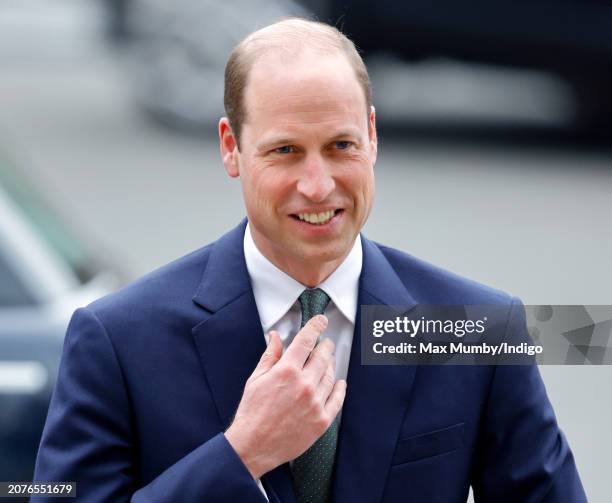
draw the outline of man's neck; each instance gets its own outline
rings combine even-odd
[[[305,261],[301,261],[297,263],[290,263],[280,264],[268,257],[267,258],[285,273],[300,283],[310,288],[314,288],[322,283],[340,266],[348,254],[339,259],[334,261],[321,263],[319,262],[311,264]]]
[[[296,257],[287,258],[286,256],[276,253],[274,249],[270,249],[258,242],[258,235],[251,230],[251,234],[255,245],[262,255],[279,269],[292,278],[309,288],[313,288],[319,285],[329,277],[344,261],[352,249],[348,249],[342,256],[329,261],[319,260],[310,261]]]

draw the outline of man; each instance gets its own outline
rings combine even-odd
[[[361,366],[358,305],[491,304],[507,306],[507,337],[525,337],[520,303],[504,294],[463,279],[359,236],[372,207],[377,149],[376,119],[366,70],[352,43],[329,25],[294,19],[275,24],[253,33],[234,50],[226,68],[226,117],[219,122],[220,149],[226,172],[241,181],[248,219],[217,241],[76,312],[68,330],[60,372],[39,451],[35,478],[39,481],[75,481],[81,501],[325,502],[465,501],[471,484],[478,502],[541,501],[586,502],[570,449],[557,425],[538,372],[535,366]]]

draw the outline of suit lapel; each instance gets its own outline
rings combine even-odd
[[[215,403],[221,426],[224,430],[229,426],[239,404],[246,381],[256,366],[265,348],[265,341],[244,258],[243,241],[246,219],[241,224],[213,244],[204,277],[193,299],[195,303],[204,308],[202,320],[192,330],[194,341],[202,363],[206,379]],[[263,482],[271,499],[286,503],[295,501],[289,467],[287,463],[263,476]]]
[[[249,293],[245,293],[222,308],[194,328],[193,334],[196,345],[218,412],[222,428],[226,429],[231,422],[241,398],[245,383],[265,349],[265,342],[254,301]]]
[[[252,372],[265,348],[265,342],[244,259],[243,240],[246,219],[213,245],[203,280],[192,301],[204,308],[202,320],[193,330],[193,336],[203,367],[207,382],[213,396],[222,428],[229,426],[240,400],[247,378]],[[413,384],[416,367],[396,366],[361,366],[361,348],[360,311],[359,306],[349,365],[347,394],[343,408],[334,485],[335,501],[379,501],[382,496],[393,453]],[[358,306],[371,304],[414,306],[415,302],[378,247],[362,237],[363,265],[360,281]],[[271,500],[284,503],[295,502],[290,469],[287,463],[264,475],[263,481]]]
[[[415,302],[379,248],[363,237],[363,266],[360,280],[358,309],[347,380],[347,393],[343,407],[336,464],[336,473],[334,483],[334,501],[359,501],[376,502],[381,500],[391,461],[413,385],[416,366],[371,366],[361,365],[361,305],[415,306]]]

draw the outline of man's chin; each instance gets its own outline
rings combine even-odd
[[[349,244],[345,242],[339,243],[324,242],[315,243],[309,242],[302,242],[298,251],[301,261],[309,265],[314,266],[321,264],[335,262],[341,262],[349,254],[351,247],[346,245]]]

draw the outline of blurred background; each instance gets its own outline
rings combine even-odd
[[[452,2],[335,1],[231,0],[223,3],[206,0],[3,0],[0,6],[0,390],[0,480],[30,480],[35,453],[57,370],[66,325],[72,311],[134,278],[211,241],[237,223],[245,215],[238,183],[226,176],[219,158],[215,127],[221,114],[223,68],[230,49],[251,30],[288,15],[306,15],[337,24],[358,43],[371,70],[380,131],[376,205],[365,232],[369,237],[518,296],[527,304],[612,304],[612,95],[612,3],[604,0],[553,2],[546,0]],[[609,502],[607,482],[611,442],[607,427],[612,421],[609,366],[542,367],[542,372],[559,421],[572,446],[590,502]]]

